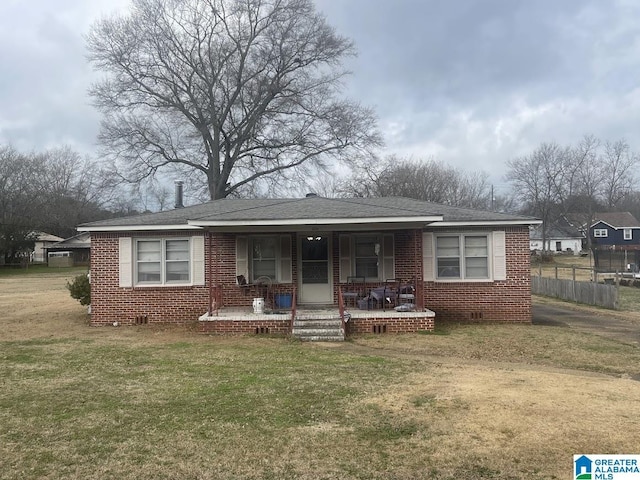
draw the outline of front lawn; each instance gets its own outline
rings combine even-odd
[[[70,275],[44,274],[16,283],[14,277],[0,280],[0,357],[0,478],[5,479],[427,479],[559,479],[571,476],[573,453],[634,453],[640,443],[640,382],[640,349],[564,328],[533,326],[469,326],[441,328],[435,334],[361,337],[339,344],[306,344],[279,338],[259,337],[224,338],[198,335],[187,328],[133,327],[88,327],[85,309],[71,299],[63,286]]]

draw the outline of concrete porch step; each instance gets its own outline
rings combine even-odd
[[[303,341],[344,341],[344,331],[342,327],[341,319],[338,317],[325,319],[317,318],[311,320],[301,319],[294,320],[292,336]]]

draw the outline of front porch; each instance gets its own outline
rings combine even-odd
[[[199,318],[199,332],[205,334],[231,335],[235,334],[258,335],[290,335],[305,340],[328,340],[335,341],[344,340],[345,336],[359,334],[408,333],[422,331],[434,331],[435,312],[427,309],[420,311],[399,312],[394,310],[367,310],[347,309],[341,317],[339,307],[327,307],[325,308],[299,308],[288,311],[276,311],[268,313],[255,313],[249,308],[222,308],[212,314],[206,313]],[[323,334],[320,330],[325,330],[327,334]]]

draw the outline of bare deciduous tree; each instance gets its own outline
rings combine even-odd
[[[34,233],[40,231],[63,236],[70,236],[76,232],[75,228],[79,223],[106,218],[113,215],[104,209],[105,203],[110,200],[113,192],[109,185],[105,188],[102,182],[101,173],[90,160],[81,158],[78,153],[67,147],[62,147],[39,153],[24,154],[10,147],[0,147],[0,254],[9,262],[17,262],[22,254],[32,248]]]
[[[425,161],[405,160],[392,156],[381,162],[379,167],[360,170],[343,183],[343,191],[347,194],[364,197],[375,196],[401,196],[423,200],[431,202],[463,207],[489,209],[491,201],[491,187],[488,181],[488,174],[481,172],[464,172],[448,166],[434,160]]]
[[[616,208],[621,201],[632,192],[635,181],[633,168],[638,164],[638,155],[630,153],[630,148],[626,141],[622,140],[613,142],[606,142],[604,146],[604,151],[600,158],[601,174],[601,194],[607,208],[611,210]]]
[[[506,177],[513,185],[515,194],[525,206],[528,213],[538,216],[543,222],[541,230],[543,246],[546,244],[549,228],[558,213],[559,207],[569,195],[568,188],[569,183],[567,180],[571,178],[574,171],[573,158],[570,148],[562,147],[555,143],[543,143],[530,155],[510,160]]]
[[[585,135],[576,147],[561,147],[554,143],[543,143],[530,155],[512,160],[508,164],[509,168],[507,179],[511,182],[525,212],[539,216],[543,221],[542,235],[544,240],[551,225],[560,215],[570,213],[577,215],[584,226],[590,226],[593,222],[595,212],[602,208],[614,211],[620,207],[633,191],[635,183],[634,168],[638,162],[638,156],[630,151],[628,144],[623,140],[602,143],[592,135]]]
[[[346,73],[341,66],[343,59],[354,54],[353,42],[338,35],[315,9],[311,0],[134,0],[130,15],[105,19],[94,24],[87,38],[90,62],[108,76],[90,90],[90,94],[104,116],[100,139],[115,159],[120,176],[131,182],[140,182],[168,169],[177,169],[181,176],[204,184],[211,200],[232,195],[260,180],[284,178],[307,165],[322,166],[335,159],[350,162],[381,144],[372,111],[340,97],[341,82]]]

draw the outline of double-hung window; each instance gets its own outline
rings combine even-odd
[[[264,283],[267,277],[274,283],[292,283],[292,237],[289,233],[282,235],[259,235],[251,236],[237,235],[236,240],[236,277],[239,282],[256,283]]]
[[[355,276],[375,280],[379,279],[379,261],[380,247],[381,243],[378,235],[356,235],[354,238],[354,254]]]
[[[366,282],[376,282],[395,278],[395,237],[393,233],[363,232],[364,233],[341,234],[339,238],[339,277],[341,283],[347,283],[350,276],[365,278]]]
[[[445,280],[450,279],[484,280],[490,278],[489,263],[489,235],[467,234],[459,235],[440,235],[436,237],[436,266],[437,278]]]
[[[277,278],[277,273],[276,266],[278,250],[279,250],[278,237],[268,237],[253,237],[251,240],[251,279],[254,283],[259,277],[268,277],[273,280]]]
[[[137,239],[135,243],[135,284],[144,285],[187,284],[191,281],[190,274],[190,243],[188,239]]]

